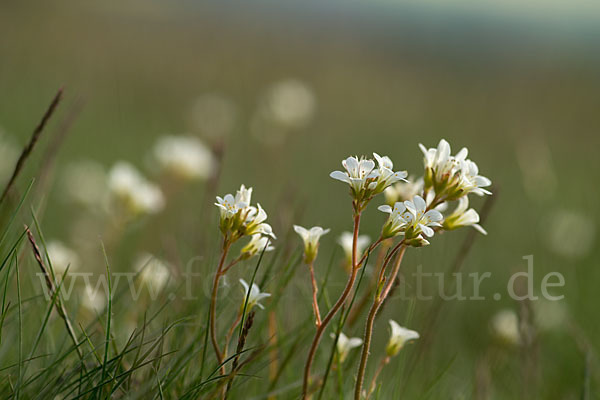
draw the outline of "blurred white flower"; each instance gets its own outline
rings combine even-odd
[[[280,124],[292,128],[301,127],[307,124],[312,119],[315,109],[315,97],[311,89],[302,82],[295,79],[289,79],[277,83],[270,88],[266,95],[265,102],[265,112],[274,120]]]
[[[397,202],[402,201],[410,200],[417,195],[422,194],[424,183],[422,177],[415,180],[410,178],[405,182],[400,181],[392,185],[385,189],[384,194],[386,201],[387,205],[392,205]]]
[[[386,354],[391,357],[395,356],[403,347],[405,343],[411,340],[415,340],[420,337],[418,332],[403,327],[393,320],[388,320],[391,327],[391,332],[390,337],[388,343],[386,347]]]
[[[315,97],[311,90],[303,83],[297,80],[286,80],[271,86],[260,99],[256,110],[253,114],[250,121],[250,129],[253,135],[265,144],[271,146],[277,146],[282,144],[287,136],[291,131],[298,130],[306,126],[312,121],[316,107]]]
[[[69,271],[73,271],[78,269],[80,262],[79,257],[75,251],[66,246],[61,241],[53,240],[47,244],[46,249],[49,258],[54,272],[57,275],[62,275],[69,267]]]
[[[168,263],[148,253],[144,253],[138,257],[134,267],[135,271],[139,273],[140,280],[151,287],[152,293],[158,293],[165,287],[168,282],[171,275]]]
[[[99,313],[103,312],[106,305],[107,300],[107,296],[103,291],[98,288],[94,288],[90,285],[86,284],[83,289],[81,296],[81,305],[87,310],[92,312]]]
[[[486,236],[487,232],[478,223],[480,219],[479,214],[472,208],[468,210],[469,202],[468,197],[464,196],[459,199],[456,209],[449,215],[445,219],[442,225],[445,230],[451,230],[466,226],[471,226]]]
[[[212,176],[215,169],[215,159],[210,149],[203,144],[200,140],[194,137],[186,136],[164,136],[158,140],[154,148],[154,156],[161,168],[170,173],[180,178],[193,180],[197,179],[204,180]]]
[[[74,202],[87,207],[97,207],[101,206],[106,198],[107,184],[107,176],[103,166],[94,161],[88,160],[81,161],[70,163],[66,168],[63,175],[63,192],[67,199]]]
[[[505,309],[496,313],[491,320],[490,326],[493,336],[502,343],[513,345],[518,345],[521,341],[519,326],[519,320],[517,315],[513,310]]]
[[[205,94],[198,98],[192,108],[191,115],[192,123],[204,136],[213,140],[217,139],[221,139],[229,135],[234,128],[237,114],[235,105],[227,98],[218,94]]]
[[[165,204],[165,200],[162,191],[154,184],[150,182],[139,173],[137,169],[127,162],[118,162],[112,168],[109,173],[108,184],[111,193],[127,207],[132,214],[149,213],[156,213],[162,210]]]
[[[342,233],[338,239],[338,243],[343,249],[346,260],[351,262],[352,255],[353,239],[353,233],[347,231]],[[370,243],[370,237],[366,235],[359,235],[357,239],[357,254],[362,255],[364,251]]]
[[[545,241],[548,248],[555,253],[566,258],[576,259],[586,256],[594,246],[596,231],[596,227],[593,221],[588,216],[573,210],[558,209],[554,211],[543,220],[541,226],[542,233],[546,240]]]
[[[316,226],[309,229],[296,225],[293,225],[295,232],[299,234],[303,241],[304,245],[304,259],[307,264],[311,264],[315,259],[317,255],[319,244],[320,237],[328,233],[331,229],[324,229],[320,226]]]
[[[359,347],[363,344],[363,340],[359,338],[354,337],[349,339],[344,333],[340,332],[336,347],[339,362],[341,363],[345,361],[350,351],[354,348]],[[330,336],[335,340],[335,334],[331,332]]]
[[[244,303],[247,296],[248,298],[247,311],[249,312],[254,306],[258,306],[259,308],[264,309],[263,305],[259,303],[262,299],[272,296],[268,293],[261,292],[260,289],[256,283],[253,283],[251,289],[248,284],[245,280],[241,279],[240,278],[240,282],[244,288]],[[242,305],[243,308],[243,302]]]
[[[251,240],[241,249],[242,258],[249,258],[254,256],[260,253],[264,250],[266,252],[274,250],[274,247],[266,244],[269,243],[271,239],[261,234],[255,234],[251,236]]]

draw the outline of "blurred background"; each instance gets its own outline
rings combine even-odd
[[[92,184],[120,160],[128,161],[171,195],[161,215],[137,224],[126,232],[127,244],[110,247],[117,269],[127,270],[138,252],[156,252],[174,263],[205,251],[199,239],[217,245],[216,212],[207,196],[234,192],[241,183],[254,187],[254,197],[268,212],[276,233],[284,239],[291,223],[331,227],[333,232],[322,239],[322,264],[326,264],[342,231],[351,229],[350,204],[345,186],[327,177],[348,154],[389,154],[396,166],[414,176],[422,175],[422,154],[416,145],[435,147],[441,137],[449,140],[455,152],[465,145],[482,173],[493,181],[497,199],[484,226],[490,235],[478,238],[464,265],[463,271],[493,271],[493,279],[481,286],[487,301],[445,303],[426,363],[420,362],[408,380],[405,363],[415,357],[417,345],[385,373],[421,394],[447,365],[447,373],[428,396],[435,398],[470,398],[473,391],[486,390],[494,398],[517,398],[522,389],[510,385],[523,377],[521,356],[515,348],[491,351],[490,324],[497,312],[508,309],[520,314],[522,305],[509,299],[492,300],[491,293],[504,292],[510,274],[527,269],[523,256],[534,254],[536,291],[545,273],[558,270],[565,277],[564,298],[535,315],[542,320],[536,335],[539,398],[583,399],[588,375],[597,389],[597,354],[600,344],[598,239],[600,163],[598,158],[600,115],[600,3],[581,1],[360,1],[342,2],[210,1],[44,2],[3,0],[0,9],[0,178],[7,181],[19,152],[59,86],[65,89],[65,98],[27,168],[29,175],[45,176],[44,151],[64,135],[49,177],[44,177],[42,228],[46,237],[59,240],[80,253],[90,268],[102,268],[102,258],[90,262],[85,253],[98,250],[98,237],[108,234],[84,203],[102,197],[102,190]],[[172,186],[157,170],[152,155],[158,140],[168,134],[197,137],[223,159],[214,191],[202,180]],[[447,271],[467,231],[435,237],[435,246],[408,253],[405,274],[409,274],[421,263],[427,271]],[[409,309],[414,309],[408,326],[422,328],[419,312],[431,304],[399,300],[386,308],[386,316],[407,322]],[[364,219],[363,232],[375,238],[383,219],[372,205]],[[342,269],[336,271],[338,284],[344,282]],[[20,178],[19,187],[24,190],[29,178]],[[382,324],[378,333],[384,341],[387,333]],[[360,337],[361,323],[350,333]],[[474,199],[473,205],[479,209],[484,201]]]

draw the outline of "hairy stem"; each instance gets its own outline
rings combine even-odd
[[[399,252],[393,269],[384,287],[380,293],[376,295],[373,303],[369,311],[367,319],[360,362],[358,370],[354,396],[354,400],[360,400],[362,388],[369,352],[375,318],[379,309],[390,291],[397,276],[406,248],[407,247],[402,245]]]
[[[351,292],[355,282],[360,264],[357,264],[357,244],[360,221],[360,213],[356,213],[354,217],[353,243],[352,250],[352,270],[345,288],[341,295],[322,321],[321,325],[318,326],[310,348],[308,354],[306,363],[304,369],[304,373],[302,391],[302,399],[306,399],[308,394],[308,389],[311,367],[320,341],[326,328],[336,314],[345,302]]]
[[[227,237],[225,237],[223,243],[222,253],[213,282],[210,309],[210,331],[211,341],[214,349],[218,364],[223,363],[223,356],[219,348],[217,339],[216,318],[216,308],[219,283],[220,279],[223,275],[223,266],[226,259],[229,248],[231,244]],[[222,374],[225,374],[225,368],[222,364],[220,368]]]

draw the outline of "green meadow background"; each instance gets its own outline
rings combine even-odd
[[[422,156],[417,143],[432,147],[443,137],[457,150],[466,145],[482,174],[492,179],[496,199],[484,225],[489,235],[478,236],[461,269],[466,273],[490,271],[493,276],[480,287],[485,301],[445,301],[426,348],[418,341],[409,345],[384,371],[381,398],[481,399],[599,399],[600,320],[598,313],[600,272],[598,243],[600,162],[598,158],[600,118],[600,17],[590,15],[526,16],[475,9],[385,2],[257,2],[131,1],[127,2],[23,1],[4,0],[0,5],[0,115],[1,139],[23,147],[59,86],[64,88],[64,99],[20,177],[12,201],[2,205],[3,226],[32,177],[40,177],[45,149],[52,144],[51,136],[73,109],[79,109],[57,155],[48,186],[38,193],[35,183],[10,233],[15,240],[23,223],[31,224],[30,208],[38,210],[43,236],[72,244],[83,228],[93,250],[81,269],[103,272],[104,264],[100,243],[105,233],[99,225],[79,223],[87,212],[65,201],[61,177],[73,161],[94,160],[108,169],[117,160],[128,160],[155,180],[149,155],[157,138],[167,134],[192,134],[211,142],[193,121],[193,104],[206,93],[227,97],[235,106],[237,119],[226,139],[218,194],[232,193],[243,183],[254,188],[253,199],[264,207],[279,239],[273,244],[280,250],[265,255],[264,265],[272,264],[264,290],[276,293],[279,274],[299,250],[300,240],[290,229],[291,223],[332,228],[322,240],[316,270],[322,280],[329,263],[333,264],[327,296],[335,300],[345,281],[337,235],[352,228],[351,206],[346,187],[327,176],[349,155],[385,154],[412,176],[422,175]],[[106,249],[113,271],[128,271],[136,254],[146,250],[182,267],[192,256],[202,257],[195,270],[209,275],[218,254],[217,210],[204,196],[208,189],[201,183],[191,182],[170,199],[164,212],[136,223]],[[525,255],[534,255],[534,285],[537,296],[544,274],[556,271],[565,276],[565,286],[551,291],[565,296],[552,315],[531,315],[532,320],[557,318],[549,329],[536,328],[531,346],[497,344],[490,330],[490,319],[506,307],[522,316],[526,304],[507,298],[506,285],[511,274],[526,269]],[[250,126],[260,100],[270,86],[284,79],[297,79],[313,91],[315,114],[305,126],[289,130],[278,141],[259,140]],[[19,263],[23,296],[34,298],[25,304],[22,331],[14,308],[5,316],[0,347],[0,382],[6,397],[15,381],[16,339],[24,331],[24,349],[34,339],[46,306],[35,272],[36,267],[25,242]],[[186,342],[201,350],[209,280],[194,281],[195,301],[177,299],[153,322],[155,331],[177,318],[190,317],[197,324],[181,326],[165,337],[164,350],[175,350]],[[409,299],[392,298],[378,321],[369,367],[373,371],[388,335],[387,319],[392,318],[423,333],[434,301],[414,301],[414,286],[408,286]],[[430,247],[408,251],[402,270],[408,282],[419,264],[428,272],[447,271],[469,231],[465,229],[435,236]],[[310,316],[308,275],[299,263],[291,285],[274,308],[282,336]],[[231,398],[265,398],[269,389],[268,358],[262,358],[244,372],[257,377],[237,379]],[[296,398],[311,326],[298,333],[306,337],[283,372],[276,398]],[[167,299],[165,295],[154,302],[135,305],[114,301],[114,330],[128,317],[139,325],[145,310],[158,310]],[[237,268],[223,297],[224,310],[236,310],[240,300],[237,277],[251,278],[255,259]],[[345,368],[341,395],[333,373],[323,398],[349,398],[358,354],[353,355]],[[200,350],[164,393],[166,399],[182,396],[200,362]],[[67,341],[60,319],[51,319],[38,352],[51,353]],[[361,232],[376,238],[384,218],[375,208],[384,201],[382,195],[365,213]],[[268,340],[267,313],[257,309],[258,328],[250,334],[249,343],[255,346]],[[157,391],[152,382],[143,387],[153,372],[142,371],[139,378],[144,390],[129,397],[151,398]],[[331,343],[327,333],[314,369],[324,368]],[[7,298],[16,305],[15,275],[11,272]],[[95,343],[102,343],[103,322],[91,327]],[[48,367],[48,357],[33,362],[29,374]],[[344,331],[350,336],[362,336],[361,321]],[[1,161],[0,177],[6,182],[12,168]],[[173,354],[162,361],[164,370],[172,369]],[[480,210],[484,200],[477,198],[471,203]],[[284,355],[291,342],[282,343],[279,351]],[[47,386],[61,384],[48,378]]]

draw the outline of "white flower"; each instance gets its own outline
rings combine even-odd
[[[378,163],[377,177],[377,181],[373,189],[376,194],[382,192],[391,185],[392,185],[400,181],[406,181],[407,173],[406,171],[393,172],[393,164],[391,160],[388,156],[381,156],[376,153],[372,153]]]
[[[455,200],[470,193],[474,193],[478,195],[491,194],[491,192],[482,188],[491,185],[491,181],[487,178],[479,175],[477,165],[470,160],[466,159],[468,152],[467,148],[463,148],[454,156],[451,155],[451,149],[449,143],[443,139],[439,143],[437,149],[432,148],[428,149],[421,144],[419,146],[424,154],[425,178],[424,176],[425,189],[427,190],[433,187],[438,197],[447,200]]]
[[[218,203],[214,203],[220,210],[222,220],[223,219],[228,219],[234,217],[241,210],[245,210],[250,204],[251,196],[252,192],[252,188],[247,188],[242,184],[240,188],[236,193],[235,197],[231,194],[227,194],[222,198],[219,196],[216,197]]]
[[[519,320],[517,314],[512,310],[508,309],[504,309],[495,314],[492,318],[490,328],[491,326],[492,333],[497,339],[506,344],[515,345],[519,344],[521,340],[519,328]]]
[[[79,266],[80,260],[76,252],[66,246],[61,242],[54,240],[48,243],[46,247],[46,251],[54,272],[57,275],[62,275],[69,268],[70,271],[76,270]]]
[[[83,292],[81,296],[81,305],[89,311],[97,313],[101,313],[105,308],[107,299],[103,292],[98,287],[94,288],[90,285],[86,283]]]
[[[351,261],[352,256],[353,238],[353,233],[349,232],[343,232],[338,239],[338,243],[343,249],[345,256],[348,261]],[[364,251],[369,244],[370,240],[369,236],[365,235],[360,235],[357,239],[357,254],[362,255]]]
[[[154,157],[162,168],[171,173],[184,179],[207,179],[213,174],[216,162],[212,153],[200,140],[194,137],[182,136],[166,136],[159,139],[154,148]]]
[[[165,261],[161,260],[150,254],[146,253],[139,256],[135,265],[135,269],[139,274],[140,280],[150,286],[151,293],[157,293],[161,291],[169,281],[170,275],[170,267]]]
[[[403,233],[412,221],[412,215],[408,212],[403,202],[396,202],[393,208],[388,205],[383,205],[378,207],[378,210],[390,214],[382,230],[382,238],[389,238],[397,235]]]
[[[359,202],[360,210],[373,196],[382,192],[391,185],[406,178],[407,174],[405,171],[393,172],[393,164],[389,157],[380,155],[373,153],[378,163],[378,168],[375,168],[375,162],[371,159],[353,157],[349,157],[341,162],[346,171],[334,171],[329,175],[333,178],[349,184],[351,188],[354,199]]]
[[[437,227],[441,226],[440,221],[442,221],[443,217],[441,213],[435,209],[427,210],[427,205],[424,199],[419,196],[415,196],[412,201],[405,201],[404,204],[407,210],[410,214],[412,218],[411,224],[412,232],[406,232],[407,237],[417,236],[421,232],[428,237],[432,237],[434,234],[434,230],[430,227]]]
[[[421,233],[428,237],[432,237],[434,234],[432,227],[441,227],[439,222],[443,220],[442,214],[435,209],[427,210],[427,206],[425,200],[419,196],[415,196],[412,201],[396,202],[393,208],[388,205],[383,205],[377,208],[381,211],[391,215],[384,226],[382,233],[382,237],[390,237],[404,233],[407,240],[419,237]],[[421,245],[428,243],[426,239],[424,244],[421,240]]]
[[[345,334],[340,332],[336,347],[339,362],[341,363],[345,361],[351,349],[361,346],[363,344],[363,340],[359,338],[354,337],[349,339]],[[331,337],[335,340],[335,334],[331,333]]]
[[[313,227],[308,230],[305,228],[294,224],[293,229],[299,234],[302,239],[304,243],[304,255],[305,261],[308,265],[313,262],[317,255],[319,244],[319,240],[321,236],[327,234],[331,229],[324,229],[318,226]]]
[[[367,180],[373,181],[377,176],[377,172],[373,172],[376,163],[372,160],[363,158],[359,159],[352,156],[342,161],[342,164],[346,171],[347,172],[335,171],[330,174],[332,178],[349,184],[353,191],[357,198],[361,193],[367,189]]]
[[[466,226],[471,226],[486,236],[487,232],[478,223],[480,218],[477,212],[473,209],[468,209],[469,203],[468,197],[467,196],[459,198],[457,208],[449,215],[445,219],[443,223],[443,228],[446,230],[451,230]]]
[[[248,284],[245,280],[241,279],[240,278],[240,282],[244,288],[244,297],[245,295],[244,302],[246,297],[248,297],[247,311],[249,312],[255,305],[264,310],[264,307],[259,302],[263,299],[271,296],[271,294],[267,293],[260,292],[260,290],[257,284],[253,283],[251,289]]]
[[[264,222],[267,218],[267,214],[259,204],[255,207],[250,205],[252,193],[252,188],[247,188],[242,184],[235,196],[228,194],[222,198],[218,196],[215,205],[220,209],[220,226],[221,232],[225,235],[232,233],[231,239],[236,240],[243,236],[248,235],[260,234],[267,237],[276,238],[270,225]]]
[[[246,229],[245,234],[248,235],[260,234],[264,236],[268,236],[275,240],[276,236],[274,234],[270,225],[264,222],[267,218],[267,214],[261,206],[261,205],[257,203],[257,207],[249,206],[249,210],[246,217],[247,226]]]
[[[483,188],[490,186],[492,182],[489,178],[479,175],[479,169],[475,162],[468,160],[463,160],[461,163],[461,177],[460,188],[466,193],[473,193],[480,196],[493,194],[490,191]]]
[[[243,258],[249,258],[263,251],[263,248],[265,252],[274,250],[274,247],[266,244],[270,242],[270,239],[260,234],[255,234],[251,236],[251,240],[242,248],[241,252]]]
[[[424,184],[423,178],[422,177],[415,180],[410,178],[405,182],[398,182],[392,185],[385,189],[384,194],[387,204],[392,205],[399,201],[404,201],[412,199],[413,197],[422,193],[423,192]]]
[[[113,167],[109,173],[108,184],[111,193],[125,204],[133,214],[146,213],[157,213],[163,209],[165,202],[164,197],[160,189],[155,185],[146,180],[132,165],[126,162],[118,162]]]
[[[403,327],[393,320],[388,320],[391,327],[391,333],[390,338],[386,347],[386,352],[388,356],[392,357],[396,355],[403,347],[405,343],[411,340],[415,340],[420,337],[418,332]]]

